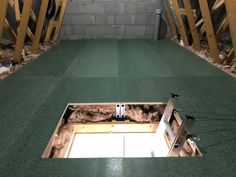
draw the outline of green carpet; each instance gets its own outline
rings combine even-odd
[[[60,177],[69,176],[97,177],[144,176],[176,177],[205,176],[236,176],[236,80],[168,39],[156,42],[149,40],[81,40],[79,41],[64,41],[57,45],[28,65],[0,82],[0,177],[23,176],[35,177],[40,176]],[[181,111],[181,115],[188,114],[196,117],[196,121],[192,130],[193,133],[201,138],[199,146],[203,153],[204,158],[139,158],[121,159],[117,158],[111,159],[44,159],[40,158],[68,102],[118,102],[167,101],[171,92],[180,94],[182,98],[177,101],[177,106]]]

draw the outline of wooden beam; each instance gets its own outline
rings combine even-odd
[[[135,123],[131,122],[119,121],[119,122],[112,123],[114,122],[93,123],[79,124],[81,123],[70,125],[70,130],[72,130],[71,135],[71,140],[66,143],[64,147],[61,151],[59,157],[67,157],[64,155],[68,154],[68,151],[71,146],[73,139],[74,135],[76,134],[80,134],[87,133],[85,134],[94,133],[155,133],[159,124],[159,122],[153,123]],[[58,124],[56,129],[53,134],[42,156],[42,158],[48,158],[51,151],[52,145],[56,136],[57,136],[59,128],[61,124]]]
[[[17,37],[17,36],[15,32],[10,24],[6,18],[5,19],[4,24],[4,28],[7,29],[9,34],[13,40],[14,41],[16,41]]]
[[[62,0],[61,8],[59,18],[55,28],[55,32],[53,38],[53,42],[56,42],[57,41],[60,30],[62,23],[64,15],[68,1],[69,0]]]
[[[17,27],[19,23],[20,23],[21,15],[19,7],[19,3],[17,2],[20,0],[12,1],[14,0],[9,0],[9,4],[12,9],[15,13],[16,23],[17,21]],[[34,36],[30,28],[28,26],[27,28],[27,36],[31,39],[29,40],[33,41]],[[29,14],[32,14],[32,10],[31,8],[31,13]],[[20,28],[17,28],[17,32],[19,29]],[[34,18],[36,17],[32,17],[32,19]]]
[[[73,130],[73,132],[71,136],[70,141],[67,141],[65,145],[61,150],[59,156],[59,157],[64,158],[68,158],[72,145],[76,134]]]
[[[120,123],[106,123],[88,124],[78,124],[74,125],[74,129],[75,133],[126,133],[130,132],[135,133],[155,133],[159,124],[160,123],[140,123],[142,124],[134,123],[130,123],[122,122]]]
[[[220,34],[221,36],[222,32],[224,32],[228,26],[228,21],[227,17],[225,17],[222,22],[216,33],[216,39],[220,40],[218,39],[220,39]]]
[[[193,45],[196,50],[199,51],[201,50],[201,46],[199,38],[199,35],[196,28],[195,21],[193,13],[190,2],[189,0],[183,0],[183,1],[185,8],[186,13],[189,25],[193,40]]]
[[[235,15],[236,9],[236,1],[234,0],[225,0],[225,4],[227,12],[227,16],[230,30],[231,36],[232,41],[234,49],[234,52],[236,52],[236,13]]]
[[[54,28],[55,19],[57,11],[58,11],[59,5],[61,1],[62,0],[56,0],[56,11],[52,18],[50,20],[47,28],[46,35],[44,41],[44,42],[46,45],[50,42],[51,38],[51,34]]]
[[[227,57],[226,63],[230,64],[234,58],[235,56],[234,49],[232,48],[229,53]]]
[[[180,10],[180,14],[182,15],[186,15],[186,13],[185,9],[182,8],[178,9]]]
[[[27,30],[28,24],[30,13],[31,8],[32,4],[32,0],[24,0],[24,4],[22,12],[22,17],[19,25],[19,29],[18,31],[16,45],[13,57],[14,59],[13,61],[17,63],[19,63],[21,60],[22,49],[23,49],[25,39]]]
[[[215,36],[213,26],[211,17],[208,4],[208,1],[204,0],[199,0],[199,3],[203,19],[206,33],[211,56],[216,63],[221,64],[222,62],[219,57],[219,51],[217,45]]]
[[[175,10],[176,17],[178,25],[177,25],[182,39],[185,46],[189,46],[188,36],[186,30],[186,28],[183,22],[179,7],[178,2],[178,0],[172,0],[174,10]]]
[[[200,35],[203,36],[203,34],[207,31],[205,29],[205,25],[203,24],[200,29]]]
[[[220,8],[222,5],[223,7],[223,5],[225,2],[225,0],[216,0],[213,6],[211,11],[214,12]]]
[[[200,19],[200,20],[196,22],[196,27],[198,27],[203,24],[203,19]]]
[[[223,5],[224,5],[225,0],[216,0],[215,3],[210,11],[210,14],[212,14],[217,10]],[[200,30],[200,34],[203,35],[205,32],[205,28],[204,24],[203,24]],[[198,27],[203,23],[203,19],[202,19],[198,21],[196,25],[196,27]],[[224,26],[219,27],[222,28],[226,27],[223,25],[228,25],[226,24],[220,24]],[[218,37],[216,32],[216,38]],[[226,22],[227,24],[227,21],[222,22],[224,23]],[[218,29],[221,30],[225,31],[222,29]],[[219,31],[220,34],[221,31]]]
[[[31,9],[30,14],[31,19],[36,23],[37,19],[37,18],[33,10],[34,9]],[[8,0],[9,4],[14,11],[15,9],[15,5],[14,0]],[[18,14],[17,16],[19,16]]]
[[[43,0],[41,3],[40,12],[39,10],[39,15],[36,27],[34,38],[32,42],[32,45],[31,52],[34,54],[38,52],[39,44],[42,31],[42,28],[43,30],[46,14],[47,9],[48,5],[48,1],[50,0]]]
[[[181,15],[187,15],[186,10],[187,9],[181,8],[180,7],[180,11]],[[192,12],[194,16],[195,19],[197,16],[197,11],[196,10],[192,10]]]
[[[20,10],[19,4],[19,0],[14,0],[14,7],[15,17],[17,24],[17,26],[20,22],[21,15]]]
[[[3,26],[4,28],[5,18],[6,14],[8,5],[8,0],[3,0],[1,1],[0,10],[0,39],[2,38],[3,28],[4,30]]]
[[[28,26],[27,29],[27,35],[30,39],[32,42],[34,38],[34,35],[30,28]]]
[[[33,10],[34,9],[31,9],[30,14],[31,19],[34,21],[35,24],[37,22],[37,18]],[[45,0],[41,0],[43,1]]]
[[[170,12],[170,11],[166,2],[166,0],[163,0],[163,2],[166,12],[168,21],[171,29],[172,35],[173,38],[177,39],[178,37],[176,26],[174,19]]]

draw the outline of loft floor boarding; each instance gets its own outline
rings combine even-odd
[[[67,176],[95,176],[99,177],[124,176],[159,176],[163,177],[218,176],[235,176],[236,172],[236,83],[235,79],[171,41],[163,40],[156,42],[149,40],[81,40],[77,41],[63,41],[48,51],[30,64],[0,82],[0,176],[14,177],[37,176],[41,177],[48,176],[52,177]],[[200,158],[187,157],[183,158],[109,158],[51,159],[41,158],[46,147],[64,110],[68,103],[105,103],[140,102],[167,102],[171,92],[181,95],[176,102],[176,107],[182,117],[187,114],[196,118],[195,122],[190,132],[201,139],[196,143],[204,156]]]

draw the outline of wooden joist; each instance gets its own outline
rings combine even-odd
[[[8,0],[8,2],[12,9],[15,10],[15,9],[17,5],[16,2],[17,4],[19,0]],[[37,18],[32,8],[30,11],[30,15],[31,19],[35,22],[37,21]],[[16,21],[18,21],[18,19],[19,19],[20,21],[19,17],[20,19],[21,14],[20,16],[20,12],[17,12],[19,13],[15,16],[17,17]],[[19,7],[19,4],[18,5]],[[15,13],[16,15],[16,12]]]
[[[199,0],[199,3],[203,19],[205,29],[208,41],[208,43],[210,51],[211,56],[216,63],[221,64],[222,62],[219,57],[219,51],[217,46],[216,39],[213,27],[211,16],[209,9],[208,2],[205,0]]]
[[[19,28],[17,35],[17,38],[16,45],[13,58],[14,58],[14,62],[19,63],[21,61],[21,57],[23,46],[24,48],[24,43],[28,26],[28,22],[29,20],[32,3],[32,0],[25,0],[22,12],[22,16],[20,21]]]
[[[15,43],[15,50],[13,56],[13,62],[17,63],[21,62],[22,55],[25,55],[24,46],[25,39],[27,35],[32,42],[31,53],[37,53],[45,22],[47,8],[49,4],[49,0],[42,0],[40,10],[37,18],[32,8],[32,4],[33,0],[26,0],[22,1],[23,3],[23,9],[20,8],[20,0],[2,0],[0,7],[0,40],[4,29],[6,29]],[[63,18],[68,1],[69,0],[56,0],[56,11],[54,15],[50,20],[47,30],[45,41],[48,42],[52,40],[54,42],[57,40],[62,23]],[[16,25],[16,29],[14,29],[11,21],[11,25],[6,17],[8,6],[8,4],[11,9],[13,13],[15,22],[13,21]],[[31,29],[28,25],[30,19],[32,19],[36,26],[34,34]],[[53,31],[53,36],[51,35]]]
[[[8,32],[14,42],[15,40],[16,42],[17,36],[15,32],[6,18],[5,19],[4,24],[4,28],[8,30]]]
[[[176,17],[178,25],[177,25],[182,39],[185,46],[189,46],[188,36],[186,30],[186,28],[181,15],[180,10],[178,3],[178,0],[172,0],[174,10],[175,10]]]
[[[44,25],[46,13],[48,5],[48,1],[50,0],[43,0],[41,3],[40,12],[39,10],[39,15],[36,27],[34,38],[32,42],[32,45],[31,52],[34,54],[38,52],[39,44],[41,35]]]
[[[227,62],[228,64],[232,62],[233,58],[235,57],[234,48],[232,48],[229,53],[226,60],[226,64]]]
[[[30,14],[31,19],[34,21],[35,24],[37,22],[37,18],[33,10],[34,9],[31,9]],[[41,0],[43,1],[45,0]]]
[[[236,13],[235,15],[236,9],[236,1],[234,0],[225,0],[225,4],[227,12],[227,17],[230,29],[231,37],[234,49],[234,52],[236,52]],[[229,62],[233,61],[231,60],[232,61],[227,61]]]
[[[21,15],[20,10],[19,4],[19,0],[14,0],[13,7],[14,5],[13,9],[14,7],[15,17],[17,24],[21,23],[20,22]]]
[[[180,7],[180,11],[181,15],[187,15],[186,11],[186,7],[185,9],[181,8]],[[197,16],[197,11],[196,10],[192,10],[192,12],[195,19]]]
[[[0,10],[0,40],[2,37],[2,35],[5,22],[5,18],[7,10],[8,4],[8,0],[3,0],[1,1]]]
[[[168,21],[171,29],[172,35],[173,38],[177,39],[178,37],[176,26],[174,19],[171,13],[170,12],[170,11],[167,4],[166,0],[163,0],[163,2],[166,12]]]
[[[75,133],[129,133],[127,132],[132,133],[155,133],[159,124],[160,123],[144,123],[140,124],[136,123],[121,122],[119,123],[106,123],[88,124],[78,124],[74,125],[74,129]]]
[[[223,5],[225,2],[225,0],[216,0],[212,8],[211,12],[215,12],[217,10],[222,6],[223,6]]]
[[[201,50],[201,43],[200,45],[199,35],[197,31],[195,23],[195,19],[193,13],[190,2],[189,0],[183,0],[183,2],[184,4],[187,17],[190,29],[193,40],[193,45],[196,50],[199,51]]]
[[[196,27],[198,27],[202,25],[203,23],[203,19],[200,19],[200,20],[196,22]]]
[[[175,13],[176,19],[172,21],[173,25],[169,22],[170,26],[177,25],[179,34],[183,41],[185,46],[187,46],[190,44],[191,40],[188,39],[189,32],[191,32],[193,43],[193,47],[200,52],[201,48],[201,44],[200,40],[202,36],[206,35],[208,43],[209,49],[210,54],[214,62],[221,64],[225,61],[229,63],[231,62],[235,54],[234,51],[236,51],[236,24],[235,26],[236,17],[235,13],[236,9],[236,0],[215,0],[215,2],[211,8],[209,8],[208,1],[204,0],[198,0],[200,11],[197,12],[196,9],[192,9],[191,5],[191,1],[187,0],[182,0],[184,7],[182,5],[180,9],[179,2],[181,0],[172,0],[172,5]],[[226,30],[228,26],[230,27],[231,35],[233,46],[233,48],[228,54],[224,60],[220,58],[219,54],[220,54],[217,43],[217,40],[219,40],[222,33]],[[218,29],[214,30],[214,27],[211,18],[213,14],[225,6],[226,6],[227,13],[225,18],[222,21]],[[187,22],[183,21],[182,15],[187,16]],[[201,19],[198,19],[198,15],[201,13],[202,17]],[[189,24],[189,31],[186,27],[187,23]],[[165,7],[167,2],[163,0]]]
[[[220,35],[225,31],[228,26],[228,19],[225,17],[222,22],[220,26],[216,32],[216,39],[220,39]]]
[[[62,0],[62,2],[60,12],[58,21],[56,25],[54,34],[53,38],[53,42],[56,42],[57,41],[60,30],[62,23],[64,15],[68,1],[69,0]]]
[[[61,0],[56,0],[56,11],[50,20],[47,28],[46,35],[44,41],[44,42],[46,45],[50,43],[48,42],[50,42],[52,33],[55,26],[56,15],[59,8],[61,4]]]
[[[15,17],[16,21],[18,27],[21,19],[21,15],[22,17],[19,7],[19,2],[18,0],[12,1],[14,0],[9,0],[9,4],[12,9],[15,13]],[[34,36],[30,28],[28,26],[27,28],[27,33],[26,33],[28,37],[29,37],[32,42],[34,37]],[[32,8],[30,12],[30,14],[34,14]],[[32,19],[35,18],[33,15]],[[20,28],[17,28],[17,32],[19,29]]]

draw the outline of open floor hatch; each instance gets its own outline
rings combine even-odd
[[[194,138],[189,131],[194,121],[193,117],[189,116],[186,116],[182,119],[176,109],[175,110],[174,98],[170,98],[167,104],[163,103],[123,103],[119,104],[113,103],[82,103],[84,104],[76,103],[68,104],[42,156],[44,158],[109,158],[116,157],[120,158],[133,157],[201,157],[202,155],[196,143]]]

